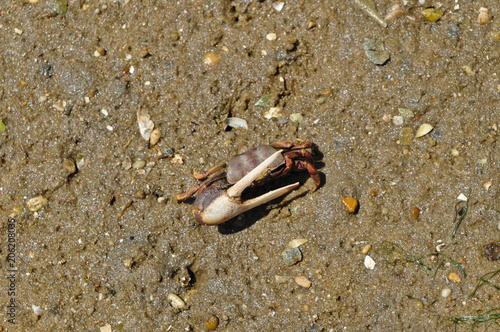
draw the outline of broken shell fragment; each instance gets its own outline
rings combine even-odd
[[[304,276],[296,276],[295,278],[295,282],[300,286],[306,288],[310,288],[312,284],[313,283]]]
[[[230,127],[235,128],[239,128],[248,129],[248,125],[246,121],[246,120],[240,118],[234,117],[230,117],[224,120],[224,122]]]
[[[426,124],[422,124],[418,129],[415,135],[415,138],[418,138],[423,136],[427,134],[433,130],[433,126],[427,123]]]
[[[373,270],[374,268],[376,263],[375,262],[369,255],[365,256],[364,264],[367,269]]]
[[[219,63],[221,59],[221,56],[218,54],[212,51],[207,53],[203,56],[203,64],[207,66],[211,67]]]
[[[154,127],[154,123],[150,120],[150,117],[148,113],[145,109],[140,108],[137,112],[137,122],[139,126],[141,136],[146,140],[149,141],[152,132]]]
[[[171,305],[173,307],[180,310],[186,309],[187,307],[186,303],[177,295],[173,293],[169,293],[167,296],[167,300]]]
[[[291,248],[297,248],[303,244],[304,244],[309,241],[306,239],[293,239],[288,243],[288,247]]]
[[[478,14],[477,22],[478,24],[483,25],[487,23],[490,19],[490,17],[488,13],[488,9],[483,7],[481,7],[479,11],[479,16]]]
[[[380,15],[377,10],[373,1],[371,0],[354,0],[355,5],[360,9],[366,14],[375,20],[383,27],[387,27],[387,23]]]
[[[45,197],[41,196],[36,196],[38,197],[34,197],[28,200],[27,205],[28,209],[33,212],[36,212],[40,210],[46,205],[48,204],[48,200]]]

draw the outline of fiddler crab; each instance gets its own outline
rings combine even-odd
[[[218,225],[235,217],[242,213],[290,192],[298,187],[299,182],[271,191],[258,197],[243,201],[240,197],[246,188],[261,185],[271,180],[282,176],[292,171],[307,170],[314,181],[314,191],[320,184],[320,177],[314,165],[314,161],[309,150],[313,148],[313,143],[309,141],[302,141],[299,145],[291,142],[278,142],[271,145],[264,145],[254,148],[234,157],[228,161],[215,166],[203,173],[194,172],[194,177],[204,181],[188,191],[177,196],[177,201],[182,202],[196,194],[193,213],[199,223],[209,225]]]

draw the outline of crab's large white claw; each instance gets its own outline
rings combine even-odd
[[[282,153],[281,149],[269,157],[227,190],[219,190],[215,187],[206,189],[212,191],[207,194],[207,201],[201,202],[198,207],[195,202],[194,212],[196,219],[201,223],[211,225],[217,225],[235,217],[240,214],[253,208],[268,202],[276,198],[292,191],[300,184],[298,182],[272,191],[258,197],[242,202],[240,199],[242,192],[267,170],[268,166]]]
[[[214,200],[207,206],[200,211],[195,206],[195,215],[197,220],[201,223],[209,225],[215,225],[220,224],[235,217],[244,212],[263,204],[292,191],[298,187],[299,182],[277,189],[252,199],[242,202],[237,198],[232,198],[225,192]]]

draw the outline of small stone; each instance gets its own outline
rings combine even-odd
[[[48,200],[45,197],[41,196],[36,196],[38,197],[34,197],[28,200],[27,205],[28,209],[33,212],[36,212],[40,210],[46,205],[48,204]]]
[[[448,279],[453,282],[458,283],[462,280],[461,279],[459,275],[457,273],[453,272],[449,274]]]
[[[377,65],[382,65],[386,63],[390,58],[390,54],[385,48],[384,43],[377,39],[373,38],[365,38],[363,45],[365,52],[366,57],[373,63]]]
[[[132,165],[133,168],[135,169],[139,169],[143,168],[146,164],[146,162],[142,160],[136,160]]]
[[[19,35],[22,35],[23,31],[21,29],[15,28],[14,27],[14,32]]]
[[[451,289],[449,288],[444,288],[441,293],[441,296],[445,298],[448,298],[446,297],[450,296],[451,292]]]
[[[369,244],[368,244],[364,246],[362,250],[362,254],[367,255],[371,249],[373,247]]]
[[[490,243],[485,246],[485,252],[484,250],[485,256],[488,260],[493,261],[498,260],[500,257],[500,246],[498,243],[494,242]]]
[[[313,283],[304,276],[296,276],[295,278],[295,282],[300,286],[306,288],[310,288],[312,284]]]
[[[491,186],[492,186],[493,182],[492,180],[489,181],[483,184],[483,188],[484,187],[487,192]]]
[[[151,134],[150,139],[150,145],[153,146],[157,144],[160,138],[162,133],[161,132],[159,129],[154,129]]]
[[[212,330],[216,330],[218,326],[219,322],[218,316],[212,315],[204,324],[207,329]]]
[[[374,269],[376,264],[374,260],[369,256],[367,256],[369,255],[365,256],[364,264],[366,268],[372,270]]]
[[[214,66],[218,64],[222,58],[220,55],[212,51],[207,53],[206,53],[203,58],[203,64],[210,67]]]
[[[131,268],[133,264],[133,260],[131,259],[125,259],[124,258],[123,263],[126,268]]]
[[[180,310],[186,309],[187,307],[186,303],[177,295],[173,293],[169,293],[167,296],[167,300],[171,305],[173,307]]]
[[[170,36],[170,40],[172,41],[176,41],[179,40],[179,35],[177,31],[172,31],[174,32],[171,32],[169,36]]]
[[[460,152],[456,149],[452,149],[451,151],[451,155],[454,157],[458,157],[460,154]]]
[[[102,47],[97,47],[97,48],[94,52],[94,56],[97,57],[103,56],[106,55],[106,50]]]
[[[266,37],[269,41],[273,41],[277,39],[277,37],[276,33],[270,33],[266,35]]]
[[[68,158],[63,161],[63,166],[66,171],[68,174],[72,174],[76,173],[77,170],[76,167],[74,160]]]
[[[264,118],[269,119],[275,118],[279,118],[284,116],[280,108],[278,107],[271,107],[268,111],[264,113]]]
[[[420,209],[417,207],[413,207],[413,208],[410,215],[411,219],[415,220],[419,217],[420,213]]]
[[[357,213],[359,206],[358,200],[357,199],[350,196],[349,196],[342,198],[342,202],[348,211],[348,212],[353,214]]]
[[[301,252],[299,248],[287,248],[282,252],[282,256],[284,263],[288,266],[292,266],[301,261],[302,261],[303,257]]]
[[[171,163],[174,164],[182,164],[180,165],[184,164],[184,162],[182,156],[178,154],[174,154],[174,156],[171,160]]]
[[[396,125],[403,125],[404,121],[402,116],[394,116],[392,119],[393,123]]]
[[[481,25],[483,25],[489,22],[490,18],[489,14],[488,13],[488,9],[483,7],[482,6],[479,10],[479,14],[477,19],[477,23]]]
[[[441,10],[433,8],[428,8],[423,10],[422,9],[421,13],[423,16],[431,22],[435,23],[436,22],[442,17],[444,12]]]
[[[288,247],[291,248],[297,248],[309,241],[306,239],[293,239],[288,243]]]
[[[292,122],[296,122],[300,123],[303,119],[303,115],[300,113],[293,113],[290,115],[290,119]]]
[[[283,284],[291,280],[291,277],[289,276],[285,276],[275,275],[275,279],[276,283],[281,284]]]
[[[416,301],[415,304],[415,308],[418,309],[423,309],[424,306],[422,302],[420,301]]]
[[[106,325],[100,327],[100,332],[112,332],[112,328],[110,324],[106,324]]]
[[[422,124],[418,129],[415,135],[415,138],[418,138],[423,136],[427,134],[432,131],[433,127],[433,126],[427,123],[426,124]]]

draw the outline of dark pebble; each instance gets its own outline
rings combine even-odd
[[[485,256],[488,260],[492,261],[497,260],[500,258],[500,245],[494,242],[490,243],[485,246]]]

